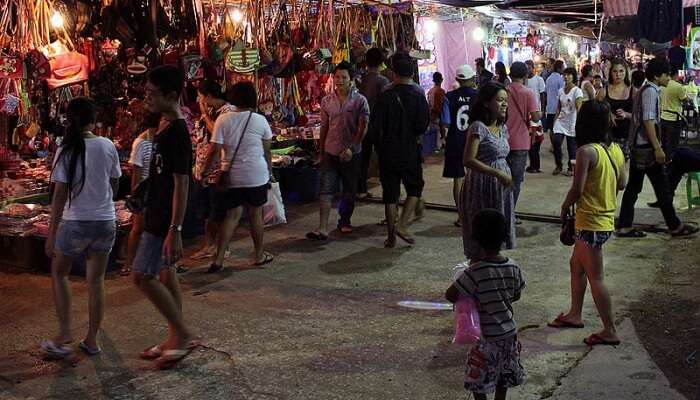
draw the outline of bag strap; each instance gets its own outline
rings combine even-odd
[[[529,120],[526,114],[524,114],[520,106],[518,101],[514,101],[513,103],[514,103],[525,125],[525,127],[529,129]],[[508,93],[509,97],[512,96],[510,86],[506,86],[506,90]]]
[[[240,137],[236,148],[230,162],[230,166],[232,167],[235,161],[235,159],[239,150],[244,136],[246,132],[253,112],[251,111],[250,110],[248,117],[244,126]]]
[[[633,149],[637,147],[638,132],[637,134],[638,128],[644,129],[642,117],[643,113],[643,95],[644,91],[651,87],[651,85],[647,84],[642,87],[639,93],[638,101],[640,102],[638,121],[639,125],[637,129],[635,129],[635,135],[632,141],[631,148]],[[654,123],[655,129],[655,134],[658,140],[658,130],[656,126],[656,122]],[[661,117],[660,116],[658,106],[658,99],[656,104],[657,116]]]
[[[601,145],[606,153],[611,164],[614,170],[616,181],[617,183],[618,177],[618,172],[617,167],[616,167],[606,146],[603,146]]]

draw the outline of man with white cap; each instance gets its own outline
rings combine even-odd
[[[442,110],[441,121],[443,130],[447,130],[445,148],[445,156],[443,177],[453,178],[453,194],[456,206],[460,197],[460,192],[464,181],[465,173],[463,161],[464,148],[466,144],[466,134],[469,124],[469,111],[472,101],[476,96],[478,92],[476,88],[476,73],[470,65],[462,65],[456,69],[456,79],[459,84],[458,88],[446,94]],[[459,219],[454,224],[459,227]]]

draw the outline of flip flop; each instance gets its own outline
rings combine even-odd
[[[396,231],[396,235],[408,244],[411,245],[415,244],[415,239],[411,237],[407,234]]]
[[[345,234],[349,234],[353,232],[353,230],[352,226],[348,225],[343,225],[338,228],[341,233]]]
[[[81,341],[79,344],[79,348],[89,355],[93,356],[98,354],[102,352],[102,348],[98,345],[97,347],[93,348],[88,347],[84,342],[85,341]]]
[[[700,231],[700,227],[699,229],[698,226],[689,224],[683,224],[681,230],[675,232],[671,232],[671,236],[674,237],[680,237],[689,236],[694,234]]]
[[[456,221],[452,224],[456,227],[460,228],[462,226],[460,221],[458,220]]]
[[[384,243],[384,248],[395,248],[396,244],[396,238],[394,237],[392,238],[387,238]]]
[[[582,323],[574,323],[567,321],[563,319],[564,315],[563,313],[557,316],[553,321],[546,324],[550,327],[559,329],[564,328],[572,328],[577,329],[584,328],[584,324]]]
[[[264,257],[262,261],[254,263],[254,265],[259,267],[265,265],[274,261],[274,257],[269,253],[265,252],[264,255]]]
[[[162,354],[156,361],[158,368],[162,370],[170,369],[174,368],[177,364],[188,356],[192,352],[194,348],[198,347],[201,344],[197,343],[196,345],[192,342],[186,347],[183,349],[177,349],[165,350]]]
[[[63,344],[57,344],[51,340],[45,340],[39,345],[46,355],[56,359],[63,359],[73,354],[73,349],[70,347]]]
[[[622,232],[618,231],[614,234],[618,237],[627,238],[643,238],[647,236],[647,234],[639,229],[634,228],[626,232]]]
[[[144,350],[139,353],[139,357],[142,359],[147,360],[154,360],[158,358],[163,354],[163,350],[161,346],[159,345],[155,345],[151,347]]]
[[[306,238],[310,240],[319,241],[326,241],[328,238],[328,236],[322,233],[317,231],[312,231],[314,232],[309,232],[306,234]]]
[[[594,333],[589,336],[589,337],[584,339],[583,341],[586,345],[591,346],[601,345],[616,346],[620,344],[620,340],[607,340]]]

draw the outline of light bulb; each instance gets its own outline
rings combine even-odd
[[[476,41],[481,41],[485,38],[485,34],[486,34],[483,28],[479,26],[480,27],[475,28],[472,33],[472,38]]]
[[[231,14],[231,17],[234,22],[238,23],[242,21],[243,19],[243,15],[239,9],[234,9]]]
[[[568,51],[569,55],[574,55],[577,49],[577,44],[573,41],[571,41],[568,46]]]
[[[563,39],[563,43],[565,47],[569,48],[571,41],[569,37],[564,37]]]
[[[59,11],[55,11],[50,20],[51,24],[54,28],[59,28],[63,27],[64,23],[64,19]]]

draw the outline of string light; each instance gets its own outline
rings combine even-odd
[[[231,17],[234,22],[238,23],[242,21],[243,19],[243,15],[239,9],[234,9],[231,13]]]
[[[64,24],[64,20],[63,17],[59,11],[55,11],[51,17],[50,21],[52,26],[55,28],[62,28]]]

